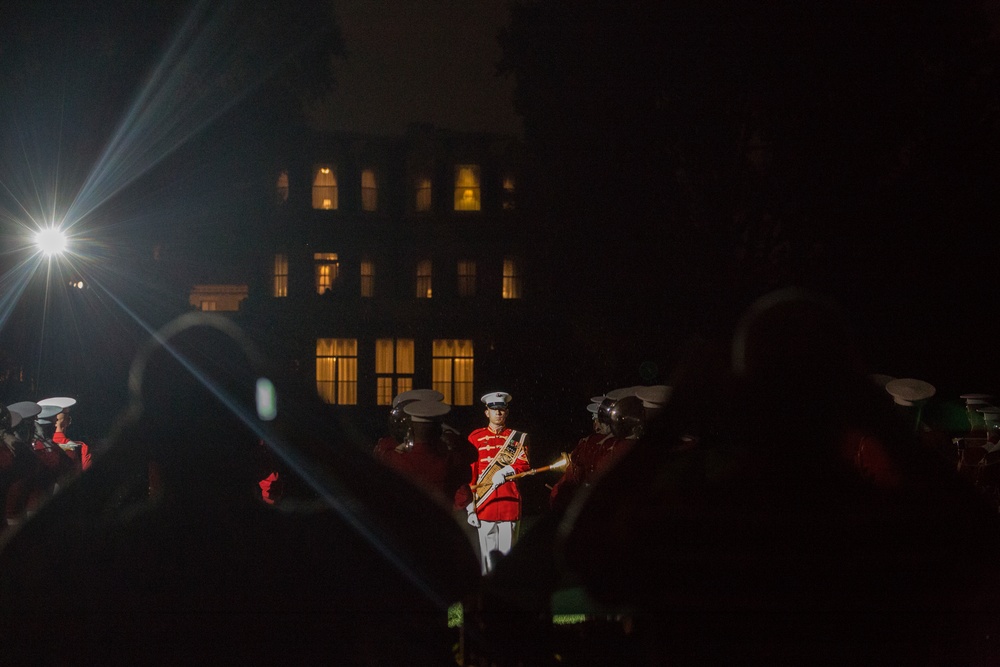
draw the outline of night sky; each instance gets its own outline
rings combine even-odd
[[[313,121],[323,129],[393,134],[401,133],[410,122],[423,122],[460,131],[492,131],[520,135],[521,121],[512,108],[513,78],[496,76],[496,66],[501,56],[497,35],[509,18],[505,1],[467,2],[460,0],[410,0],[376,3],[363,0],[341,0],[335,5],[348,57],[337,62],[335,73],[339,84],[325,102],[313,108]]]

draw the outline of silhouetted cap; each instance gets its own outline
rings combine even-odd
[[[42,409],[40,405],[34,402],[28,401],[21,401],[7,406],[10,412],[18,414],[22,419],[30,419],[38,416]]]
[[[452,410],[450,405],[436,400],[415,400],[417,401],[408,402],[403,409],[410,417],[413,422],[430,422],[439,421]]]

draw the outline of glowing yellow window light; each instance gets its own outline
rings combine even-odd
[[[336,175],[331,165],[319,165],[316,170],[313,185],[312,204],[314,209],[330,210],[334,210],[338,208],[338,191]]]
[[[456,165],[454,206],[456,211],[480,211],[480,170],[478,165]]]

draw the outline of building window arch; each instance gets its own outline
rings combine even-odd
[[[416,297],[420,299],[428,299],[432,298],[432,264],[431,260],[422,260],[418,262],[416,269]]]
[[[321,295],[331,291],[339,278],[339,259],[337,253],[314,253],[314,261],[317,293]]]
[[[464,164],[455,166],[454,210],[459,211],[479,211],[481,207],[480,169],[478,165]]]
[[[321,164],[316,166],[314,170],[312,192],[312,204],[314,209],[325,210],[337,210],[339,205],[336,167],[331,164]]]
[[[372,169],[364,169],[361,175],[362,197],[362,210],[368,212],[373,212],[377,210],[378,204],[378,186],[376,172]]]
[[[276,200],[279,205],[287,202],[289,198],[289,177],[287,169],[279,172],[276,182]]]
[[[417,177],[415,184],[415,197],[414,204],[416,212],[424,213],[431,211],[432,205],[432,182],[430,177],[426,175],[422,175]]]
[[[503,263],[502,288],[502,299],[520,299],[522,292],[522,282],[519,264],[515,258],[511,257],[505,257]]]

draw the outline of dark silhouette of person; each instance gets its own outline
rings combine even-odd
[[[309,416],[320,412],[309,397],[279,395],[278,417],[268,421],[258,410],[257,392],[270,381],[250,343],[230,321],[194,312],[168,325],[138,354],[130,375],[131,404],[116,428],[107,451],[19,531],[0,554],[0,614],[7,657],[64,663],[240,663],[443,664],[453,659],[453,636],[447,625],[447,605],[467,595],[479,577],[475,555],[457,523],[435,503]],[[271,506],[260,499],[260,445],[262,438],[312,491],[312,502]],[[119,488],[143,484],[152,463],[159,484],[146,495]]]
[[[650,664],[701,662],[793,664],[952,663],[988,664],[996,659],[998,518],[953,471],[903,427],[867,376],[842,312],[821,298],[792,288],[764,296],[748,310],[733,334],[729,368],[707,380],[695,371],[677,384],[658,431],[654,431],[567,512],[556,547],[563,566],[578,576],[599,601],[636,609],[636,626]],[[857,440],[880,449],[883,475],[869,475],[857,467]],[[699,430],[695,447],[680,447],[683,434]]]

